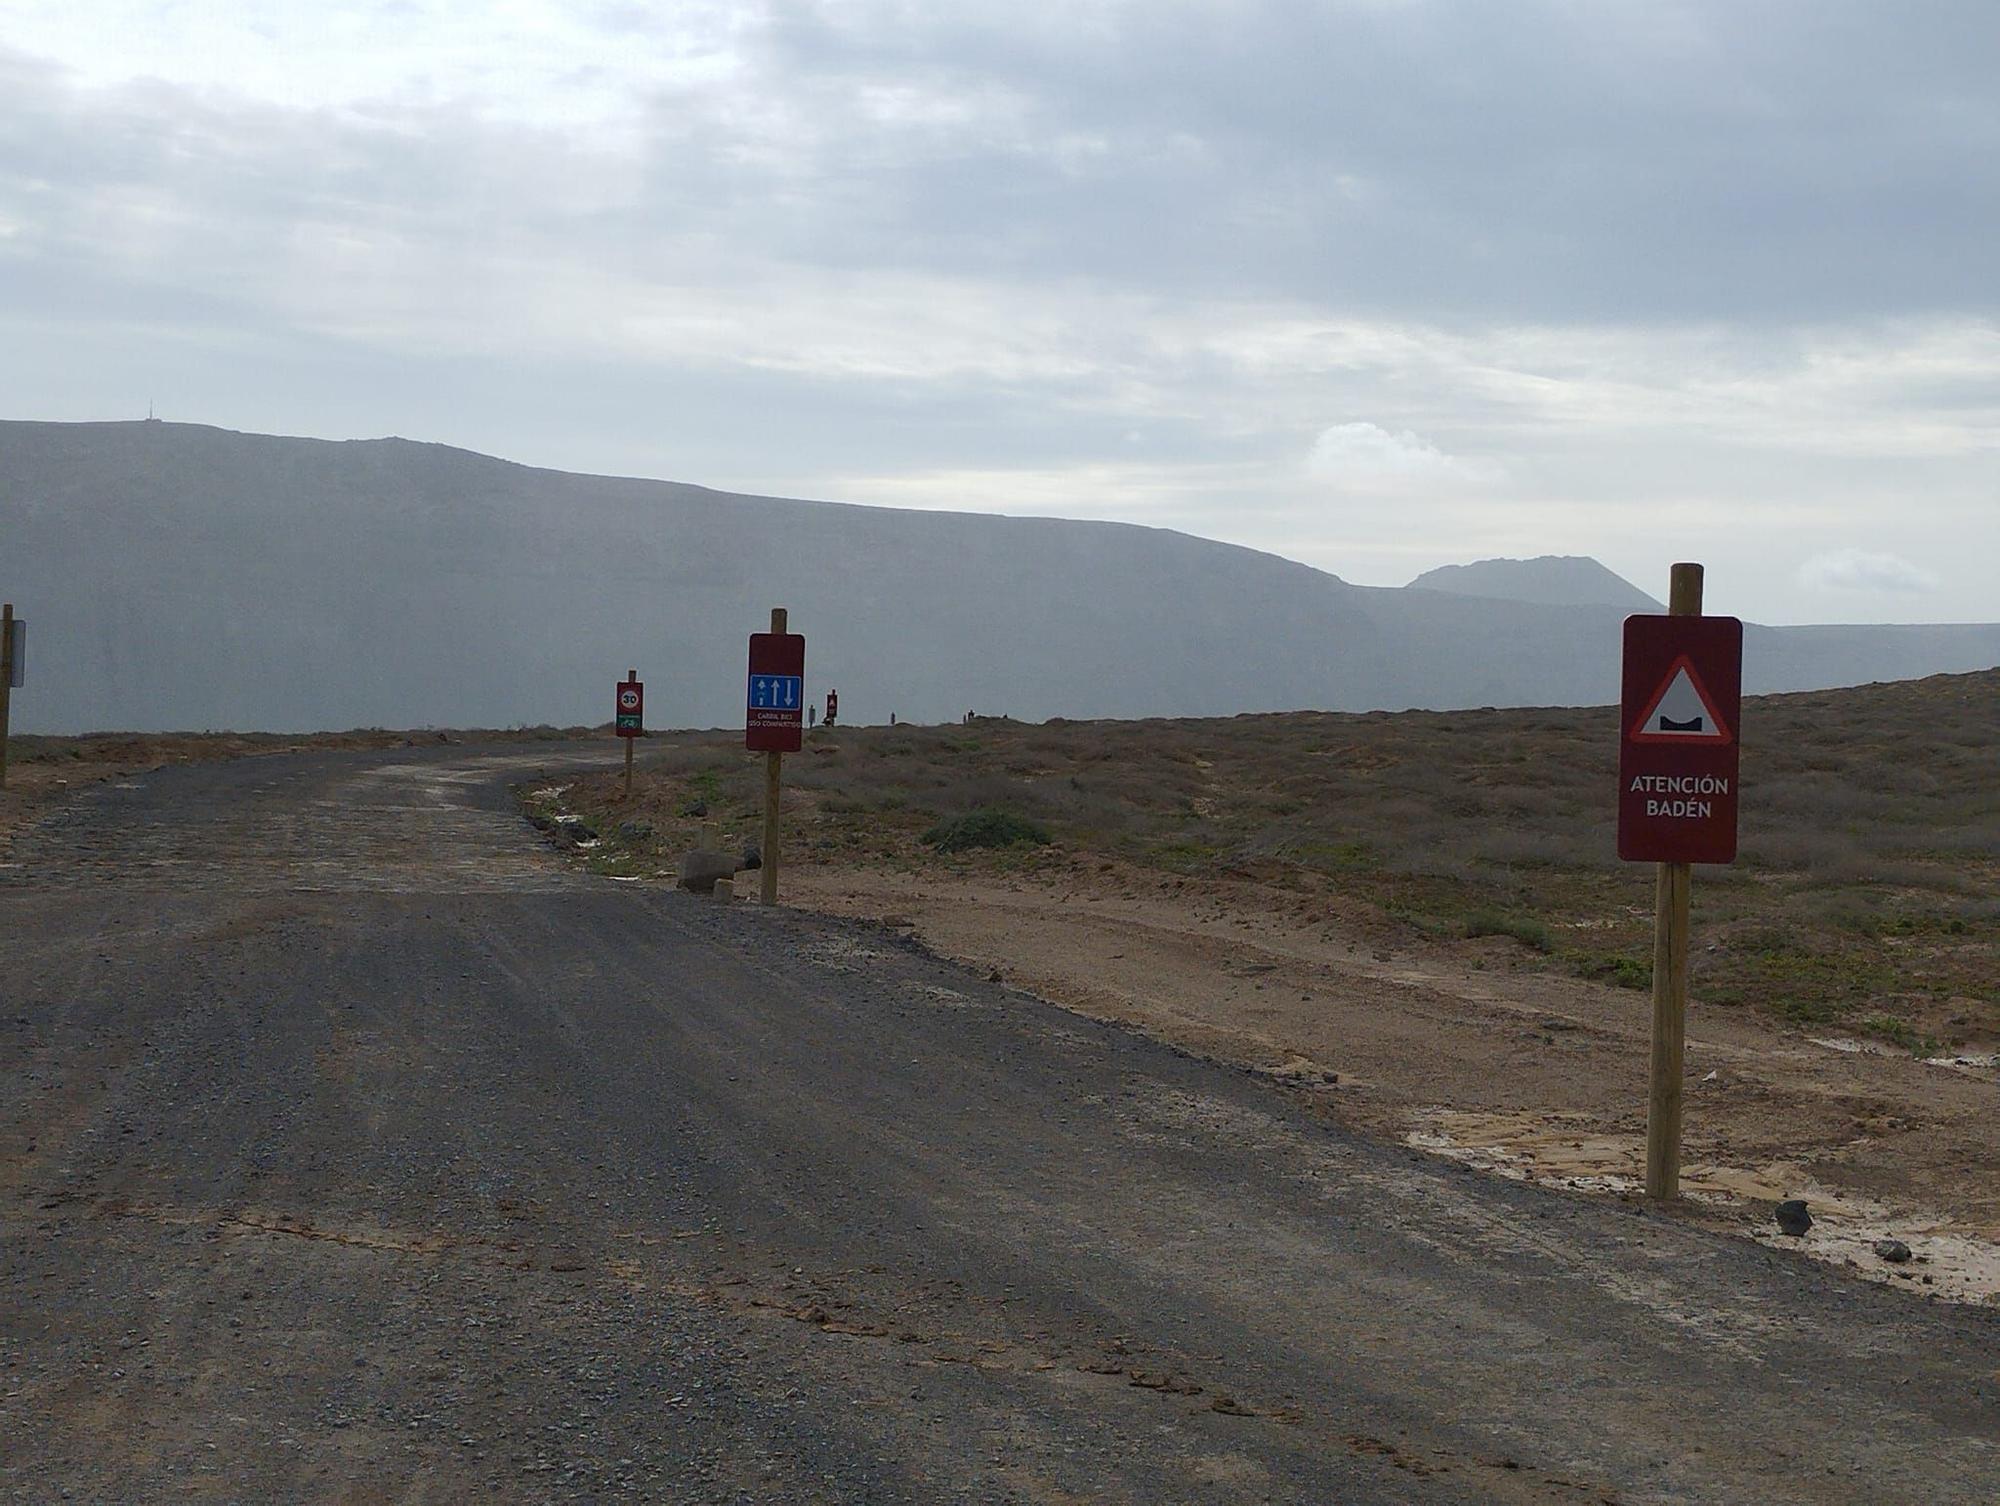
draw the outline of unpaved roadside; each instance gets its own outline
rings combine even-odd
[[[538,728],[474,731],[357,729],[352,731],[303,733],[96,733],[71,737],[29,735],[10,737],[6,783],[0,787],[0,861],[6,860],[12,839],[32,822],[94,785],[129,780],[164,767],[313,751],[359,751],[461,744],[470,739],[484,744],[557,743],[573,740],[586,729]]]
[[[352,732],[296,735],[211,733],[197,734],[95,734],[71,738],[29,736],[10,738],[6,784],[0,788],[0,859],[5,857],[14,835],[42,815],[92,786],[114,781],[125,781],[168,765],[207,762],[318,749],[361,749],[413,745],[419,734],[396,732]],[[449,734],[433,734],[424,737],[449,740]]]
[[[1508,938],[1434,944],[1328,913],[1322,904],[1254,881],[1185,879],[1081,857],[1042,874],[951,873],[859,864],[812,864],[787,871],[786,901],[808,909],[895,924],[941,954],[1000,973],[1007,982],[1092,1017],[1120,1021],[1188,1050],[1284,1078],[1338,1119],[1506,1173],[1583,1190],[1631,1197],[1642,1180],[1649,996],[1530,969]],[[1931,1063],[1888,1048],[1793,1032],[1752,1011],[1697,1005],[1689,1025],[1685,1183],[1696,1216],[1933,1296],[2000,1302],[2000,1171],[1992,1130],[2000,1080],[1990,1057]],[[1803,1242],[1778,1236],[1769,1216],[1773,1201],[1805,1196],[1818,1222]],[[1893,1265],[1874,1252],[1876,1239],[1902,1239],[1915,1257]]]

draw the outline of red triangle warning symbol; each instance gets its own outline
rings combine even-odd
[[[1733,733],[1718,713],[1714,701],[1696,672],[1689,656],[1681,655],[1674,663],[1629,734],[1631,741],[1645,743],[1693,743],[1726,744],[1733,741]]]

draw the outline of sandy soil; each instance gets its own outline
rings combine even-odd
[[[16,759],[10,762],[5,786],[0,788],[0,857],[5,855],[10,838],[26,824],[77,789],[153,766],[112,759],[57,763]]]
[[[1642,1179],[1650,996],[1530,969],[1512,940],[1419,944],[1254,881],[1193,881],[1080,857],[1055,877],[922,873],[854,865],[797,867],[785,875],[787,903],[904,927],[937,952],[999,973],[1007,982],[1087,1015],[1122,1022],[1188,1050],[1278,1077],[1339,1119],[1507,1174],[1607,1195],[1634,1196]],[[1689,1216],[1810,1252],[1868,1276],[1964,1301],[2000,1302],[2000,1168],[1992,1149],[1999,1073],[1990,1054],[1928,1063],[1887,1047],[1793,1033],[1750,1011],[1705,1008],[1696,999],[1689,1026],[1684,1184]],[[1817,1224],[1802,1242],[1777,1234],[1769,1208],[1788,1197],[1806,1197]],[[1874,1253],[1875,1240],[1902,1239],[1915,1258],[1893,1265]]]

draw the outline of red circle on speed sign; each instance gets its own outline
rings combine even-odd
[[[620,690],[619,701],[621,708],[629,711],[637,709],[640,704],[639,692],[635,689],[627,687]]]

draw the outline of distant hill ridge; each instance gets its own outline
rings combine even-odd
[[[1448,589],[1369,588],[1267,553],[1137,525],[891,509],[732,494],[680,483],[566,474],[406,439],[338,442],[241,434],[187,423],[0,423],[0,587],[30,624],[29,682],[13,700],[18,731],[311,728],[604,722],[614,679],[638,666],[655,726],[741,724],[745,639],[780,604],[808,639],[808,692],[839,688],[845,721],[956,720],[969,710],[1024,718],[1194,716],[1308,708],[1342,710],[1608,703],[1617,697],[1619,606],[1471,596]],[[1752,628],[1746,636],[1745,691],[1801,690],[2000,665],[2000,627]]]
[[[1590,557],[1545,555],[1530,559],[1489,559],[1462,565],[1446,565],[1426,572],[1410,582],[1408,588],[1440,591],[1469,596],[1552,605],[1609,606],[1630,613],[1663,612],[1664,605]]]

